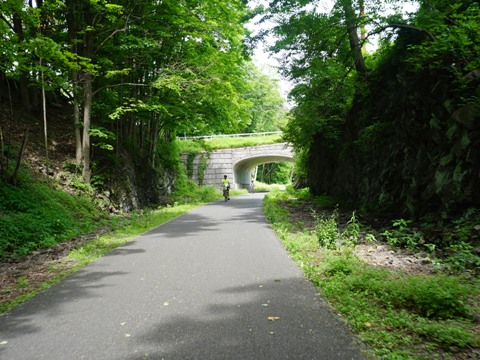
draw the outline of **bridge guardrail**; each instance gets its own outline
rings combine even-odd
[[[203,139],[221,138],[230,137],[243,137],[262,136],[279,134],[283,134],[283,132],[281,131],[274,131],[272,132],[251,133],[233,134],[221,134],[215,135],[193,136],[177,136],[177,140]]]

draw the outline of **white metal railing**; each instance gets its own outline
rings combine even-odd
[[[231,137],[243,137],[262,136],[278,134],[282,134],[284,132],[280,131],[274,131],[272,132],[251,133],[235,134],[223,134],[215,135],[193,136],[177,136],[177,140],[202,139],[222,138]]]

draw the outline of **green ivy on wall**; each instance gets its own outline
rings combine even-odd
[[[208,164],[208,160],[210,159],[210,152],[204,152],[200,153],[193,151],[188,153],[186,161],[186,170],[187,178],[191,180],[193,177],[195,169],[194,162],[197,156],[199,155],[199,161],[197,169],[198,179],[198,184],[203,186],[204,182],[205,174]]]
[[[194,170],[194,161],[197,155],[197,153],[195,152],[189,152],[187,156],[186,165],[186,171],[187,177],[188,179],[192,179]]]
[[[208,161],[210,157],[210,153],[202,153],[200,157],[200,161],[198,167],[198,181],[199,185],[203,185],[204,178],[206,169],[208,165]]]

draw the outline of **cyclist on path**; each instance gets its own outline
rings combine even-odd
[[[224,175],[222,182],[223,187],[224,195],[229,201],[230,199],[229,194],[230,186],[230,182],[227,176],[228,175]]]

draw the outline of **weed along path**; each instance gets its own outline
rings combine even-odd
[[[200,207],[137,238],[96,261],[0,317],[0,359],[10,360],[149,359],[339,359],[363,359],[361,347],[338,318],[328,308],[288,255],[265,220],[262,209],[262,194],[249,194],[234,198],[228,202],[219,201]]]

